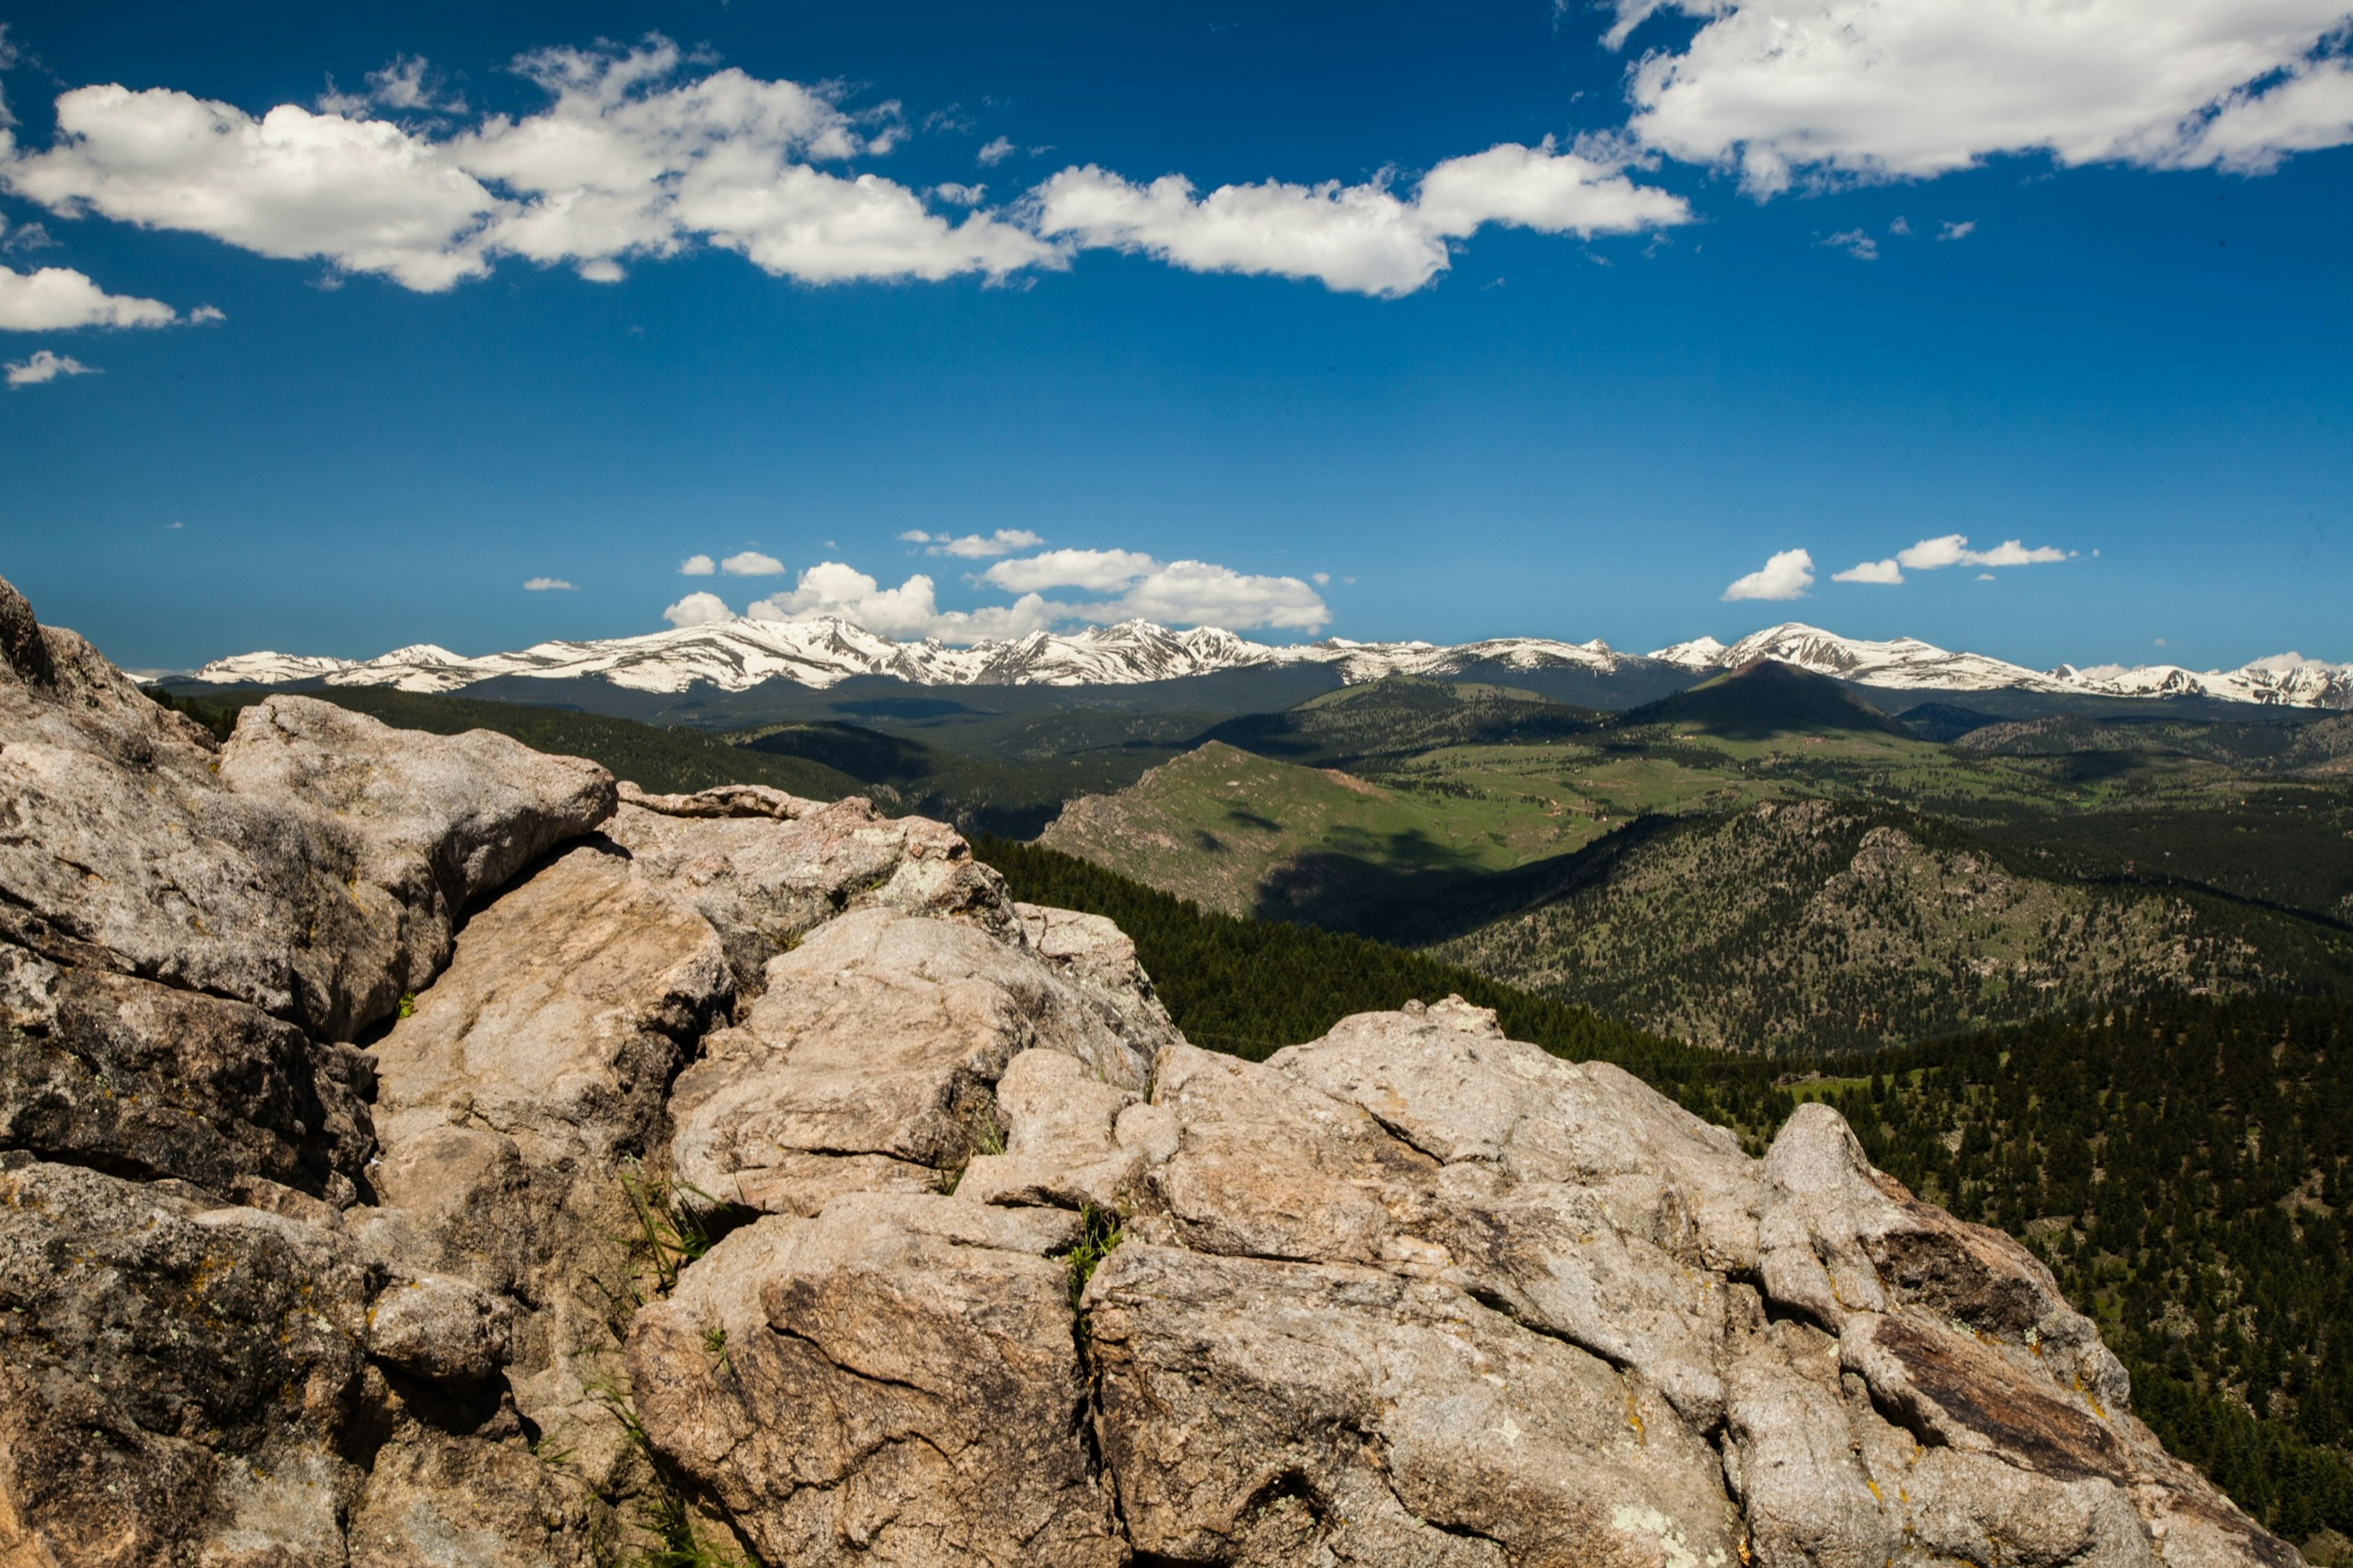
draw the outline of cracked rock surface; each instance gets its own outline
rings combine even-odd
[[[1761,1161],[1613,1067],[1556,1060],[1455,999],[1359,1016],[1255,1066],[1187,1044],[1116,927],[1100,918],[1016,903],[947,826],[744,785],[663,797],[491,735],[418,735],[297,696],[256,703],[226,745],[164,709],[0,582],[0,1565],[49,1568],[589,1568],[631,1558],[896,1568],[981,1564],[1662,1568],[2294,1564],[2298,1558],[2163,1450],[2135,1418],[2124,1370],[2022,1247],[1914,1200],[1822,1106],[1802,1107]]]

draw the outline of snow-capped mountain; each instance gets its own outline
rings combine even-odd
[[[1649,658],[1702,672],[1733,668],[1759,658],[1773,658],[1819,673],[1883,688],[1960,691],[2005,689],[2123,697],[2203,697],[2263,704],[2325,708],[2353,708],[2353,664],[2334,665],[2290,653],[2263,658],[2235,670],[2196,672],[2176,666],[2067,666],[2042,672],[1977,654],[1950,652],[1916,638],[1874,641],[1849,638],[1800,623],[1787,623],[1761,631],[1727,647],[1708,637],[1655,651]]]
[[[1211,626],[1176,632],[1144,621],[956,647],[934,640],[901,643],[834,617],[796,622],[744,618],[617,639],[547,642],[517,651],[469,658],[431,644],[412,645],[365,661],[259,652],[216,660],[196,672],[195,679],[216,684],[385,686],[416,692],[449,692],[494,677],[599,678],[628,689],[669,694],[701,684],[737,692],[774,679],[821,689],[863,674],[927,685],[1113,685],[1172,679],[1242,668],[1323,663],[1349,685],[1400,674],[1454,675],[1481,665],[1514,670],[1575,669],[1605,676],[1630,670],[1707,674],[1769,658],[1829,676],[1888,689],[1953,691],[2020,690],[2124,697],[2207,696],[2231,700],[2319,708],[2353,708],[2353,668],[2280,654],[2231,671],[2195,672],[2174,667],[2063,667],[2046,672],[1906,637],[1884,642],[1849,638],[1798,622],[1776,626],[1728,645],[1706,636],[1642,655],[1621,654],[1598,640],[1577,645],[1541,638],[1500,638],[1453,646],[1420,642],[1371,643],[1333,638],[1309,645],[1267,646]]]
[[[1787,623],[1757,632],[1726,647],[1707,637],[1661,650],[1651,657],[1700,670],[1733,668],[1763,658],[1776,659],[1818,673],[1886,688],[1949,690],[2016,689],[2058,692],[2073,689],[2052,676],[1977,654],[1950,652],[1916,638],[1875,641],[1850,638],[1800,623]]]
[[[610,640],[547,642],[514,652],[466,658],[432,645],[417,645],[363,661],[259,652],[216,660],[196,672],[195,679],[212,683],[280,685],[317,679],[330,685],[386,686],[416,692],[448,692],[498,675],[561,679],[596,676],[630,689],[672,694],[700,683],[735,692],[776,678],[821,689],[860,674],[892,677],[918,684],[1086,685],[1142,683],[1243,668],[1302,663],[1328,663],[1350,684],[1401,673],[1450,675],[1481,661],[1516,669],[1570,666],[1606,674],[1643,660],[1615,653],[1599,641],[1577,645],[1508,637],[1450,647],[1419,642],[1362,643],[1341,639],[1288,647],[1257,644],[1214,626],[1177,632],[1144,621],[955,647],[934,640],[902,644],[837,618],[788,622],[740,617],[727,622]]]

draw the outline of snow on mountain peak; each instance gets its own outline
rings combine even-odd
[[[1268,646],[1209,626],[1179,632],[1142,620],[956,647],[934,640],[901,643],[835,616],[792,620],[747,616],[617,639],[550,641],[520,650],[470,658],[432,644],[414,644],[364,661],[260,651],[213,661],[195,679],[217,684],[280,685],[309,681],[444,693],[500,676],[552,679],[598,677],[628,689],[670,694],[701,684],[737,692],[774,679],[821,689],[863,674],[925,685],[1102,685],[1167,680],[1234,669],[1310,663],[1326,665],[1350,685],[1396,675],[1452,676],[1482,665],[1510,670],[1575,668],[1599,675],[1670,666],[1703,676],[1769,658],[1818,673],[1887,689],[1954,691],[2005,689],[2111,696],[2208,696],[2246,702],[2353,709],[2353,664],[2335,665],[2286,652],[2228,671],[2194,672],[2178,667],[2063,666],[2044,673],[1978,654],[1948,651],[1916,637],[1858,640],[1796,621],[1768,627],[1729,645],[1704,636],[1640,656],[1620,654],[1598,638],[1581,645],[1535,637],[1501,637],[1456,646],[1330,638],[1312,645]]]

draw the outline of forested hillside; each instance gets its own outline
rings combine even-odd
[[[2092,1005],[2169,994],[2353,991],[2353,932],[2337,924],[2193,889],[2081,882],[2035,856],[2006,851],[1955,826],[1888,804],[1819,800],[1763,804],[1721,818],[1702,817],[1596,846],[1562,870],[1560,891],[1432,947],[1434,954],[1542,994],[1703,1045],[1795,1053],[1856,1050]]]
[[[2244,1507],[2295,1541],[2325,1527],[2353,1534],[2353,1006],[2337,1000],[2177,999],[1931,1043],[1879,1060],[1872,1076],[1825,1096],[1850,1118],[1873,1161],[1954,1212],[2020,1235],[2052,1265],[2071,1300],[2091,1313],[2134,1376],[2136,1407],[2175,1452],[2200,1465]]]

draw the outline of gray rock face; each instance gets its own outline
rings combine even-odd
[[[589,1568],[634,1551],[754,1550],[774,1568],[1365,1564],[1437,1568],[1925,1568],[1932,1563],[2194,1568],[2297,1561],[2149,1436],[2121,1368],[2029,1253],[1915,1200],[1819,1105],[1799,1110],[1761,1161],[1613,1067],[1557,1061],[1456,1000],[1358,1016],[1255,1066],[1186,1044],[1118,930],[1099,918],[1018,904],[947,827],[744,786],[659,798],[491,736],[417,736],[296,697],[257,704],[222,749],[0,586],[0,1564],[112,1568]],[[390,1018],[371,1052],[338,1039]]]
[[[210,1198],[170,1183],[136,1183],[76,1167],[38,1163],[20,1152],[0,1156],[0,1562],[127,1564],[202,1562],[248,1565],[342,1562],[342,1520],[363,1480],[338,1442],[364,1372],[366,1271],[354,1247],[332,1231]]]

